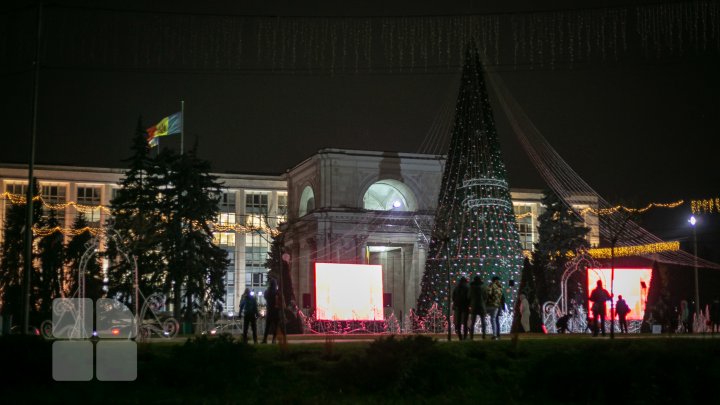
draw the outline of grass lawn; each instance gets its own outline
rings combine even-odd
[[[75,403],[458,403],[575,403],[582,404],[605,403],[697,403],[707,396],[720,380],[720,336],[669,336],[637,335],[613,339],[566,335],[552,335],[540,337],[523,337],[515,343],[508,337],[500,341],[446,342],[439,336],[387,337],[371,342],[329,340],[316,343],[294,343],[286,345],[245,345],[228,336],[193,339],[186,342],[138,344],[138,379],[132,382],[54,382],[51,376],[51,342],[14,336],[0,338],[2,369],[0,403],[34,402]]]

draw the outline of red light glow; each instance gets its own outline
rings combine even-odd
[[[621,295],[632,311],[627,315],[627,320],[642,320],[644,315],[645,305],[647,298],[647,288],[642,288],[643,282],[646,287],[649,287],[652,274],[652,269],[648,268],[616,268],[613,290],[614,295],[613,300],[613,306],[617,303],[618,296]],[[607,268],[601,269],[588,269],[588,282],[587,287],[588,295],[596,286],[597,280],[602,280],[603,287],[610,293],[611,285],[611,276],[612,270]],[[608,301],[607,310],[607,315],[609,320],[610,304]]]
[[[315,273],[316,309],[317,320],[383,320],[383,305],[382,267],[378,265],[368,265],[325,263],[316,263]]]
[[[113,336],[118,336],[120,333],[120,329],[118,328],[113,328],[112,327],[111,332]]]

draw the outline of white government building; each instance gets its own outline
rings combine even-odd
[[[224,188],[218,221],[224,225],[263,225],[266,217],[270,228],[280,227],[286,232],[285,245],[290,257],[292,279],[299,306],[309,314],[314,308],[314,262],[332,262],[382,265],[385,309],[400,315],[415,307],[420,288],[444,164],[445,156],[405,153],[333,149],[323,149],[281,175],[254,175],[215,173]],[[43,201],[49,204],[63,204],[64,212],[59,218],[66,228],[71,226],[77,211],[75,204],[108,207],[124,174],[124,169],[35,165],[34,173],[40,184]],[[225,312],[238,312],[240,295],[246,287],[258,293],[267,285],[267,270],[264,266],[272,236],[264,232],[230,232],[215,234],[215,241],[230,254],[231,263],[227,270]],[[530,250],[537,239],[537,218],[541,211],[542,190],[510,189],[523,248]],[[2,239],[6,210],[9,204],[8,194],[24,194],[27,186],[27,165],[0,164],[0,189],[4,197],[0,201],[0,240]],[[92,226],[101,226],[107,214],[103,210],[97,209],[85,215]],[[596,218],[587,216],[591,244],[597,245],[599,234]]]

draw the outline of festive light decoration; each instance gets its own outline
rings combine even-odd
[[[88,232],[95,236],[99,234],[104,233],[104,228],[90,227],[84,227],[79,229],[66,228],[58,227],[51,228],[43,228],[33,227],[33,235],[43,237],[59,231],[65,235],[73,235],[73,236]]]
[[[46,208],[52,210],[63,210],[69,207],[73,207],[79,211],[85,213],[90,213],[98,210],[108,214],[112,211],[109,208],[102,205],[87,205],[79,204],[73,201],[71,201],[64,203],[47,203],[40,195],[32,197],[34,202],[39,202]],[[23,205],[27,202],[25,196],[17,194],[13,194],[5,191],[1,196],[9,200],[13,205]]]
[[[241,71],[251,69],[281,71],[402,71],[440,69],[456,70],[462,62],[464,48],[472,39],[492,63],[524,68],[567,66],[589,61],[616,62],[639,49],[646,58],[709,52],[720,49],[720,5],[714,0],[692,0],[610,7],[579,7],[564,10],[467,15],[417,16],[366,16],[358,17],[203,15],[172,12],[162,13],[104,9],[100,12],[69,12],[61,5],[50,6],[46,13],[47,26],[45,60],[49,65],[64,67],[94,67],[123,66],[133,69],[160,69]],[[12,53],[18,49],[28,52],[32,49],[32,36],[14,35],[16,46],[0,50],[1,60],[26,60],[26,54]],[[8,32],[15,33],[28,24],[23,15],[10,13]],[[183,47],[161,46],[148,38],[157,38],[160,32],[162,38],[176,38]],[[207,49],[213,49],[213,59],[206,56]],[[135,55],[153,55],[140,59]],[[85,38],[80,44],[74,38]],[[502,44],[512,44],[504,50]]]
[[[209,224],[213,232],[233,232],[240,233],[263,232],[275,236],[279,233],[279,229],[268,227],[263,219],[262,221],[256,221],[261,225],[223,224],[216,222],[210,222]],[[44,207],[50,210],[64,210],[69,207],[73,207],[79,211],[86,214],[95,212],[99,210],[108,215],[112,214],[110,208],[103,205],[88,205],[78,204],[73,201],[62,203],[48,203],[40,196],[35,196],[32,201],[37,201],[42,203]],[[76,235],[88,231],[94,235],[104,232],[103,228],[93,227],[86,227],[79,230],[68,228],[57,227],[53,228],[43,228],[33,227],[34,234],[38,236],[45,236],[59,231],[65,235]],[[26,202],[26,198],[22,195],[5,192],[0,195],[15,205],[24,205]],[[201,227],[198,223],[191,224],[196,227]]]
[[[677,241],[667,242],[629,246],[618,246],[614,248],[614,257],[638,256],[656,253],[680,250],[680,243]],[[594,258],[599,259],[608,259],[612,257],[613,253],[610,248],[591,248],[586,251]],[[568,252],[568,257],[573,257],[576,255],[572,252]]]
[[[581,215],[586,215],[588,213],[592,213],[596,215],[611,215],[618,212],[622,211],[628,213],[643,213],[653,208],[675,208],[684,204],[684,200],[680,200],[670,203],[650,203],[646,206],[642,208],[634,208],[626,207],[621,205],[617,205],[609,208],[595,209],[591,207],[585,208],[579,211]]]
[[[275,236],[280,232],[277,228],[236,225],[218,225],[215,223],[211,222],[210,225],[212,232],[223,233],[231,232],[242,233],[262,232]],[[105,232],[105,227],[85,227],[78,230],[60,227],[48,228],[33,227],[33,233],[37,236],[46,236],[55,232],[60,232],[66,235],[76,235],[88,231],[94,235],[100,234]],[[199,227],[199,224],[193,223],[193,227]]]
[[[448,295],[452,286],[461,275],[470,278],[478,274],[487,281],[496,276],[506,283],[510,280],[519,280],[523,257],[504,164],[502,160],[493,117],[486,88],[478,51],[472,43],[466,51],[466,56],[456,108],[455,122],[442,181],[431,239],[417,307],[420,315],[428,315],[435,307],[448,312]],[[514,299],[516,286],[505,291],[509,301]]]
[[[720,213],[720,198],[709,198],[711,199],[695,200],[691,200],[691,210],[693,214],[708,213]]]

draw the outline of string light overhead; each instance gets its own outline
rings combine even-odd
[[[671,242],[651,243],[651,244],[627,246],[619,246],[614,248],[614,255],[610,248],[590,248],[587,251],[594,259],[609,259],[614,256],[615,257],[638,256],[664,252],[676,251],[680,250],[680,243],[677,241],[669,241]],[[574,254],[569,255],[574,257]]]
[[[691,201],[691,210],[693,214],[708,213],[720,213],[720,198],[708,198],[710,199],[694,200]]]

